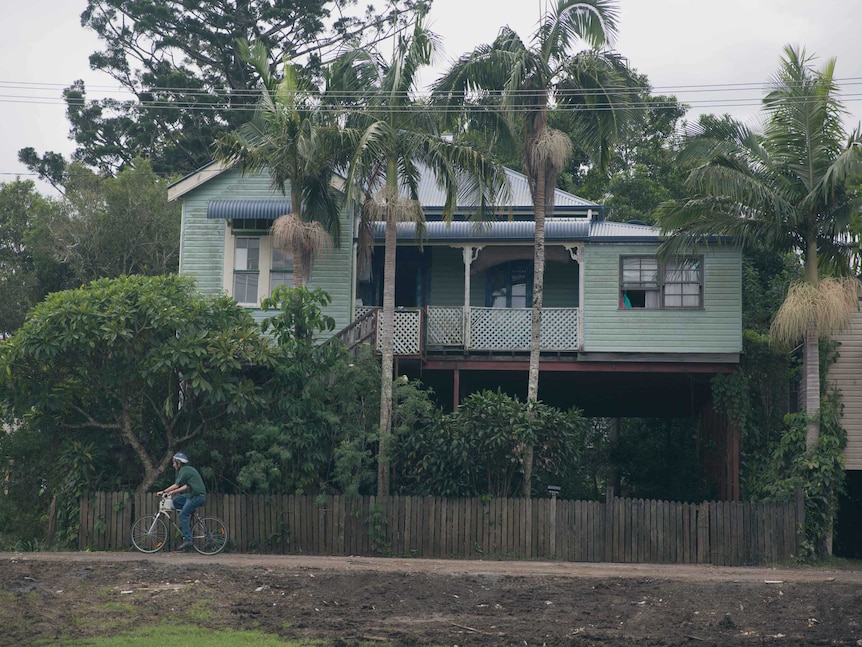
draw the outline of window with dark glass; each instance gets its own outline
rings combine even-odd
[[[486,276],[486,306],[496,308],[526,308],[531,306],[532,292],[532,264],[527,261],[512,261],[495,266],[488,270]]]

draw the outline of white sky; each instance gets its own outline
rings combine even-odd
[[[656,93],[673,94],[692,107],[690,118],[700,112],[729,113],[753,123],[758,115],[763,82],[776,70],[785,44],[803,45],[809,53],[817,55],[818,68],[829,57],[836,57],[842,97],[850,114],[847,127],[855,127],[862,118],[862,2],[857,0],[620,0],[620,33],[616,48],[640,72],[648,76]],[[61,97],[62,89],[81,77],[87,82],[88,99],[116,93],[117,85],[112,79],[89,71],[88,55],[101,47],[96,35],[80,26],[79,16],[86,3],[82,0],[31,0],[5,3],[0,24],[0,182],[14,180],[16,176],[34,179],[17,159],[17,150],[30,145],[41,153],[49,149],[69,155],[73,149]],[[529,41],[546,0],[434,0],[429,27],[443,38],[444,50],[441,66],[479,44],[491,42],[502,25],[508,25]],[[38,185],[43,192],[50,193],[48,186]]]

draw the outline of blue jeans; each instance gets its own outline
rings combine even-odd
[[[184,541],[192,541],[192,536],[190,526],[190,518],[195,509],[205,504],[206,496],[202,494],[191,497],[183,495],[174,496],[173,502],[175,509],[179,510],[180,525]]]

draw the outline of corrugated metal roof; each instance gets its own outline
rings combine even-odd
[[[641,224],[601,221],[598,222],[593,222],[589,237],[592,242],[603,242],[601,241],[614,242],[622,241],[631,242],[658,242],[661,237],[659,228]]]
[[[216,219],[251,219],[274,220],[291,212],[291,200],[213,200],[208,205],[207,218]]]
[[[503,207],[515,209],[528,209],[532,212],[533,202],[526,176],[510,169],[506,168],[505,172],[509,182],[509,198]],[[418,198],[424,209],[431,210],[442,209],[445,203],[445,193],[437,184],[434,174],[426,169],[422,174],[418,189]],[[574,208],[580,211],[589,208],[598,209],[599,205],[558,189],[555,193],[555,210],[565,210]],[[476,192],[462,191],[457,198],[458,212],[469,212],[477,207]]]
[[[213,161],[179,180],[169,185],[169,200],[176,199],[230,168],[226,163]],[[516,211],[524,210],[532,212],[532,199],[526,176],[509,168],[504,168],[510,187],[510,194],[504,208]],[[418,188],[419,200],[425,209],[430,211],[441,210],[445,202],[445,193],[437,184],[434,174],[424,168]],[[562,212],[573,210],[580,211],[588,209],[602,209],[600,205],[564,191],[557,189],[555,193],[555,211]],[[465,190],[459,195],[457,202],[460,212],[471,212],[476,206],[475,194]],[[228,216],[209,216],[215,218]]]
[[[534,238],[534,221],[498,221],[479,223],[457,221],[450,223],[436,221],[426,223],[426,230],[421,239],[425,243],[444,242],[529,242]],[[590,221],[585,218],[555,218],[546,220],[545,236],[547,241],[586,241],[590,234]],[[398,241],[417,241],[415,223],[398,223],[397,228]],[[377,221],[374,225],[374,239],[382,243],[385,237],[385,224]]]

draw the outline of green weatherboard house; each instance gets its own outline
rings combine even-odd
[[[734,370],[742,350],[741,250],[733,245],[711,244],[680,258],[658,259],[659,230],[643,224],[606,222],[601,206],[557,190],[553,216],[546,220],[546,260],[539,398],[562,409],[577,405],[587,416],[694,418],[702,438],[715,450],[705,461],[724,499],[739,498],[738,431],[711,407],[711,377]],[[420,185],[420,200],[428,222],[420,242],[412,225],[399,225],[396,284],[396,371],[423,380],[450,408],[475,390],[500,388],[523,399],[527,389],[532,293],[533,224],[532,202],[525,176],[509,170],[510,198],[496,222],[476,225],[458,217],[449,225],[441,221],[443,194],[431,180]],[[293,285],[291,258],[270,245],[269,228],[274,220],[290,211],[289,197],[271,189],[269,175],[243,175],[240,170],[213,163],[171,185],[168,197],[182,202],[180,272],[194,277],[201,291],[210,294],[228,293],[262,319],[259,304],[279,282]],[[341,222],[341,245],[315,259],[308,288],[322,288],[333,297],[329,312],[348,344],[363,336],[374,339],[376,308],[382,305],[383,223],[374,228],[375,249],[370,263],[360,271],[357,261],[357,224],[346,209]]]

